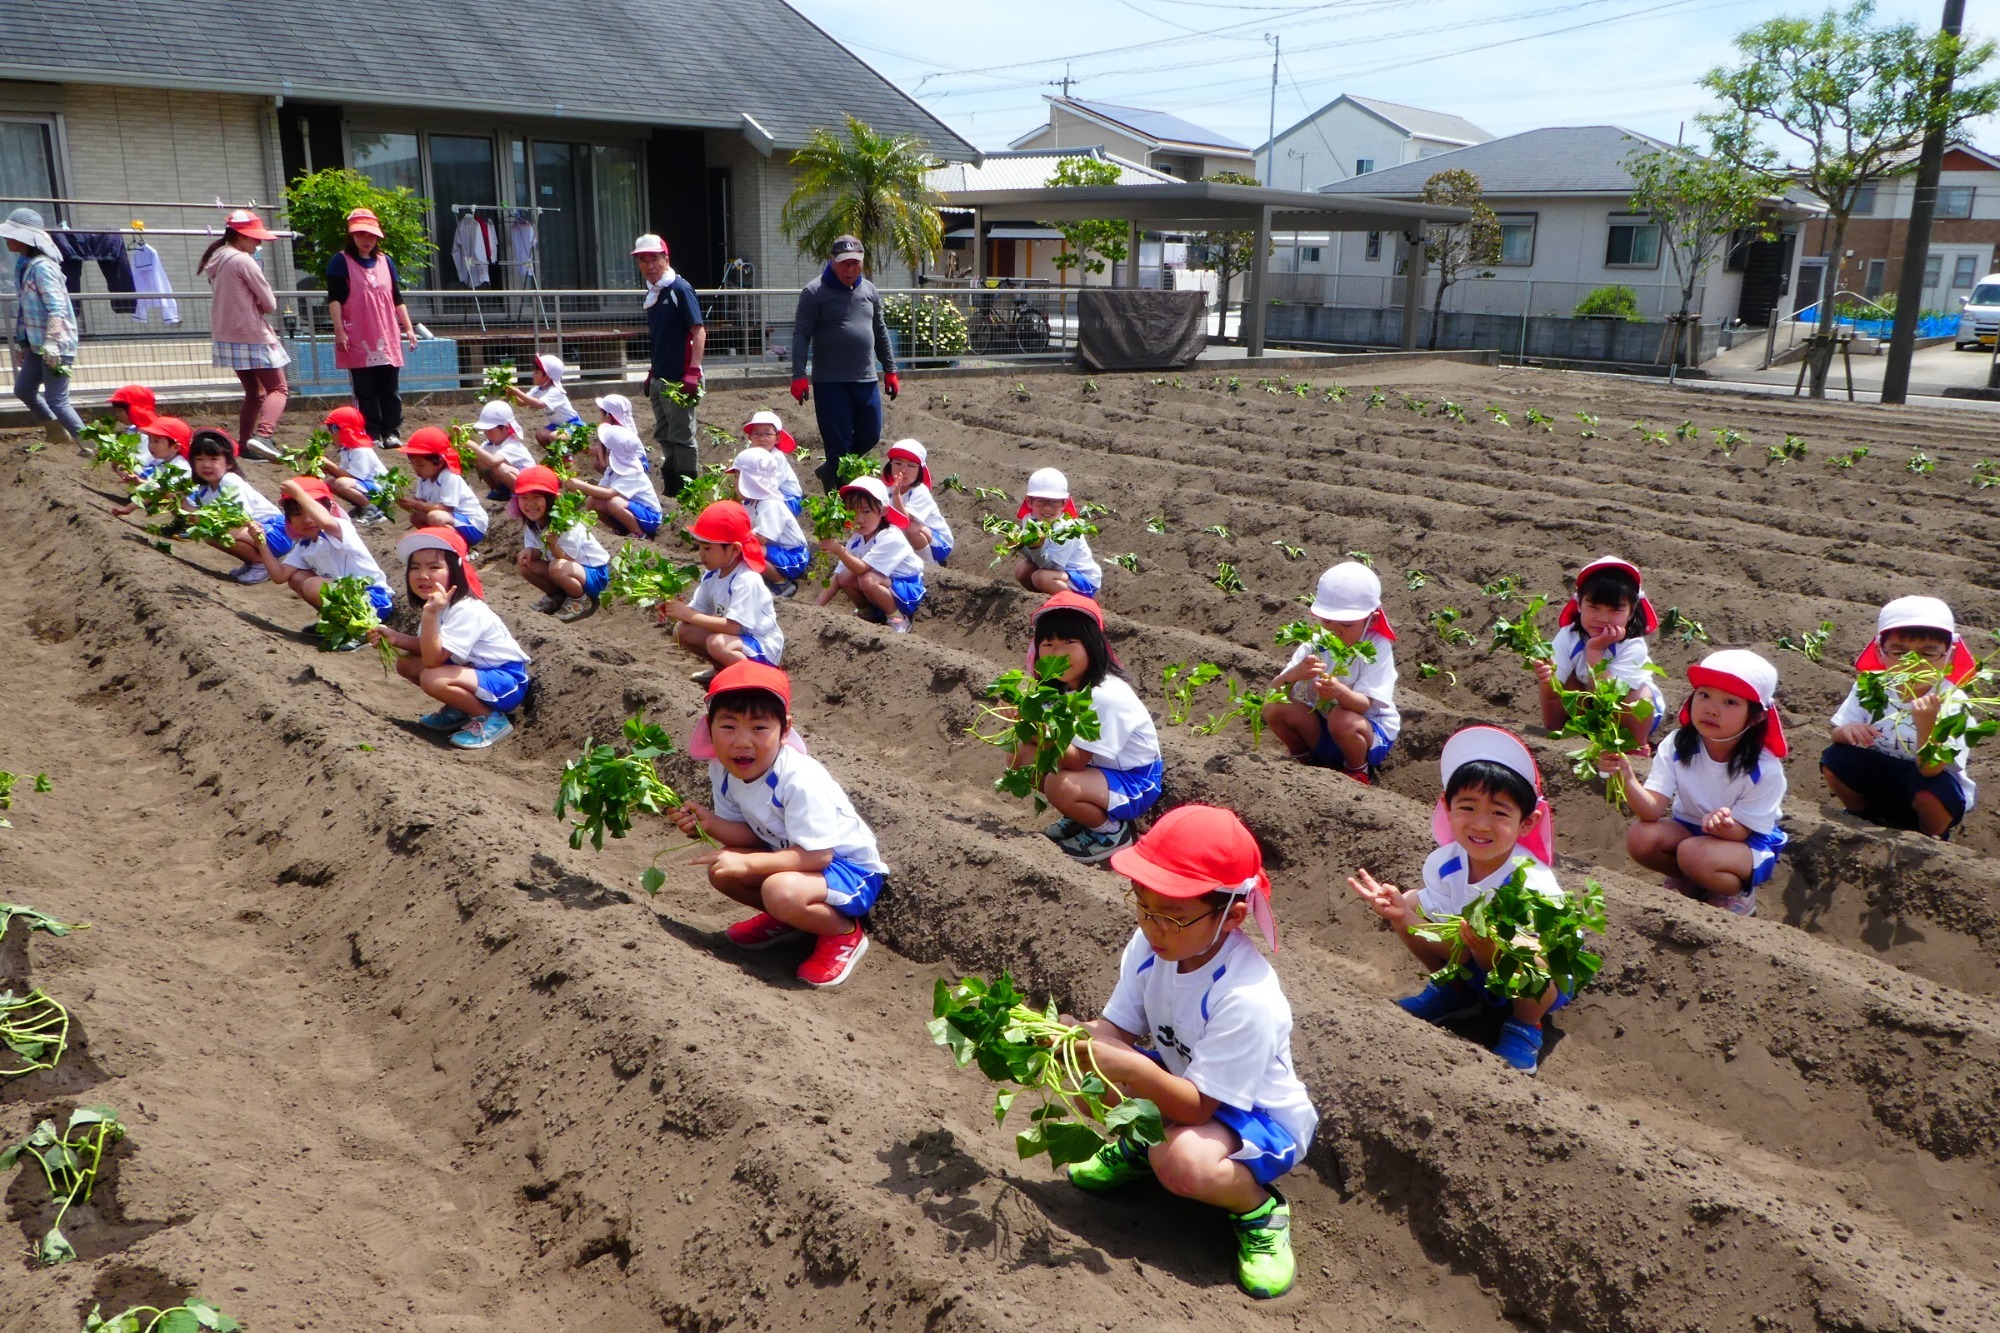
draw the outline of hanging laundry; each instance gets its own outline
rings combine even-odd
[[[149,243],[141,242],[130,251],[128,257],[136,292],[161,294],[140,299],[133,316],[138,323],[149,323],[151,311],[158,310],[163,323],[171,325],[181,323],[178,303],[172,297],[173,290],[160,255]]]
[[[509,230],[509,259],[520,267],[523,286],[534,284],[537,241],[536,227],[525,211],[517,211]]]
[[[110,293],[134,292],[134,278],[122,235],[118,233],[93,233],[51,229],[50,234],[62,256],[61,266],[68,290],[73,294],[81,292],[83,261],[96,260]],[[123,300],[110,303],[117,314],[134,314],[135,301]]]
[[[454,234],[452,256],[457,274],[462,284],[473,289],[485,286],[489,281],[489,267],[495,257],[489,233],[474,213],[462,214]]]

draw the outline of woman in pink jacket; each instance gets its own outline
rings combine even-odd
[[[284,369],[290,358],[264,317],[276,309],[274,292],[255,256],[262,242],[276,237],[253,211],[237,210],[226,219],[226,236],[209,246],[196,270],[207,278],[213,290],[211,321],[214,366],[235,370],[244,392],[239,421],[241,452],[273,462],[280,456],[273,443],[276,427],[288,401],[288,387]]]

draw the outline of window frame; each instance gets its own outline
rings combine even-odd
[[[1980,277],[1978,256],[1971,254],[1960,254],[1955,257],[1953,279],[1949,290],[1968,289],[1976,285]],[[1962,272],[1968,275],[1966,281],[1960,282],[1957,276]]]
[[[1879,201],[1878,196],[1878,183],[1870,181],[1857,185],[1850,217],[1866,217],[1873,216]]]
[[[1354,176],[1373,174],[1376,169],[1375,164],[1376,158],[1355,158],[1355,165]]]
[[[1379,262],[1382,258],[1382,250],[1383,232],[1379,231],[1367,231],[1364,246],[1364,262]]]
[[[20,199],[21,204],[34,207],[53,225],[55,221],[54,200],[66,197],[66,144],[62,114],[54,112],[37,112],[0,109],[0,122],[38,125],[44,130],[44,145],[50,180],[51,198],[46,200]]]
[[[1535,261],[1539,216],[1538,212],[1497,213],[1501,234],[1501,248],[1494,266],[1519,267],[1530,267]],[[1511,259],[1506,257],[1506,235],[1509,228],[1525,227],[1527,231],[1527,258]]]
[[[1613,213],[1608,216],[1603,268],[1610,270],[1657,270],[1660,266],[1661,237],[1659,224],[1651,219],[1650,215],[1633,213]],[[1650,232],[1652,237],[1652,255],[1650,261],[1616,261],[1612,259],[1612,239],[1615,233],[1622,230],[1632,231],[1635,236],[1642,232]],[[1628,255],[1633,248],[1628,241]]]
[[[1874,300],[1880,297],[1886,289],[1886,258],[1869,258],[1864,261],[1862,295],[1865,299]]]
[[[1936,192],[1936,205],[1934,215],[1938,220],[1968,220],[1972,218],[1976,199],[1977,186],[1944,186],[1940,185]],[[1946,197],[1955,197],[1963,195],[1963,211],[1946,211]]]

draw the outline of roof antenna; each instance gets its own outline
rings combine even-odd
[[[1066,61],[1064,75],[1061,79],[1048,81],[1047,86],[1059,86],[1064,99],[1068,99],[1072,83],[1081,82],[1072,78],[1070,71],[1071,65]]]

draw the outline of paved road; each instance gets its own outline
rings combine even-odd
[[[1912,361],[1910,387],[1912,395],[1935,396],[1948,387],[1984,387],[1992,361],[1991,350],[1958,352],[1948,342],[1916,351]],[[1799,368],[1796,363],[1760,371],[1756,368],[1762,357],[1763,342],[1757,341],[1721,354],[1703,366],[1711,376],[1722,380],[1783,386],[1788,392],[1797,381]],[[1887,356],[1856,356],[1852,358],[1854,386],[1857,398],[1876,398],[1884,376]],[[1845,397],[1846,387],[1843,363],[1836,359],[1828,380],[1829,396]]]

